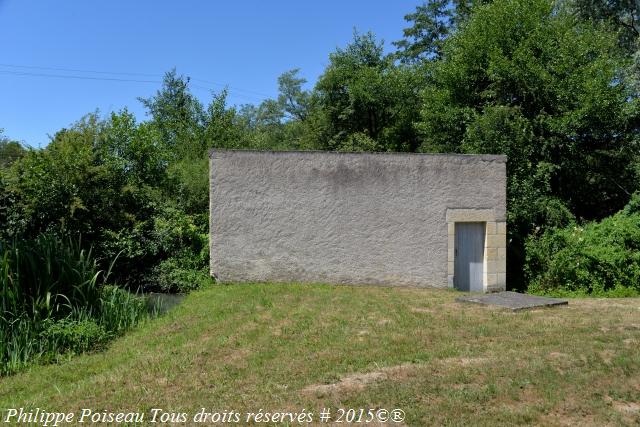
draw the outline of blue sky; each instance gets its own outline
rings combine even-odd
[[[148,97],[156,92],[163,74],[174,67],[180,73],[198,80],[192,91],[205,103],[209,102],[211,90],[220,91],[226,84],[230,92],[228,99],[230,104],[256,103],[277,93],[277,77],[286,70],[298,67],[311,86],[327,65],[329,53],[351,41],[354,26],[359,32],[373,31],[379,39],[384,39],[387,50],[392,50],[391,42],[401,38],[405,14],[413,12],[420,0],[266,1],[250,0],[222,1],[108,0],[98,1],[74,0],[59,1],[29,0],[0,0],[0,126],[7,136],[36,147],[48,144],[48,135],[72,123],[87,113],[99,109],[103,114],[126,107],[141,120],[146,116],[136,97]],[[116,79],[143,80],[134,82]]]

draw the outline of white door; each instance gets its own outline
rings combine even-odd
[[[454,274],[454,285],[456,289],[463,291],[483,292],[483,272],[485,229],[485,222],[459,222],[455,223]]]

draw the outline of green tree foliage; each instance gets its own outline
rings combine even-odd
[[[430,84],[424,92],[424,103],[419,128],[423,136],[422,151],[508,154],[508,203],[511,247],[510,258],[510,281],[520,276],[524,238],[534,229],[548,225],[550,221],[566,223],[572,215],[586,219],[601,218],[620,209],[638,185],[631,160],[638,149],[635,138],[638,115],[636,96],[621,75],[627,59],[616,47],[615,35],[601,31],[554,7],[549,0],[497,0],[491,4],[477,8],[465,26],[445,43],[443,60],[433,66]]]
[[[227,90],[214,95],[206,108],[189,90],[189,78],[178,75],[174,69],[165,75],[162,86],[153,97],[140,100],[146,108],[151,120],[140,125],[136,132],[141,134],[139,140],[143,145],[135,150],[141,154],[141,148],[146,147],[150,149],[148,155],[154,155],[152,172],[160,173],[155,180],[165,195],[169,197],[188,214],[199,214],[206,213],[208,208],[208,148],[236,149],[243,148],[256,148],[248,131],[243,126],[235,109],[226,107]],[[268,100],[260,106],[257,113],[263,126],[279,124],[284,114],[275,100]],[[164,181],[160,180],[164,173]]]
[[[583,20],[604,24],[618,33],[618,40],[620,46],[630,51],[634,51],[638,49],[638,40],[640,36],[640,2],[637,0],[564,0],[562,3]]]
[[[372,33],[361,34],[355,33],[353,42],[344,49],[338,49],[329,56],[330,63],[316,85],[313,102],[315,117],[311,118],[310,127],[317,141],[316,145],[328,150],[354,150],[362,149],[384,151],[413,151],[418,144],[413,128],[413,122],[418,102],[418,75],[409,68],[395,66],[392,57],[383,55],[383,44],[376,41]],[[364,147],[359,147],[357,141],[365,141]]]
[[[151,98],[138,98],[146,109],[153,125],[159,133],[160,141],[166,146],[166,150],[173,158],[200,157],[206,148],[204,144],[203,130],[205,126],[206,116],[203,106],[200,102],[189,90],[189,78],[178,75],[175,69],[165,74],[162,88]]]
[[[242,148],[246,137],[244,128],[238,124],[238,114],[235,108],[229,108],[226,103],[227,91],[225,90],[218,94],[214,94],[210,103],[207,108],[207,114],[204,125],[204,133],[206,148]]]
[[[319,149],[314,143],[315,128],[309,125],[314,120],[310,119],[312,108],[311,92],[302,88],[306,80],[298,76],[299,70],[295,69],[283,73],[278,79],[278,95],[276,99],[267,99],[257,106],[251,105],[242,105],[239,111],[231,110],[235,114],[234,121],[236,132],[236,143],[245,148],[275,150],[290,150]]]
[[[112,113],[106,122],[103,137],[97,140],[95,150],[101,162],[109,165],[125,176],[127,183],[131,185],[158,185],[164,182],[170,156],[163,142],[158,129],[150,123],[144,122],[138,125],[133,115],[125,109],[117,113]]]
[[[171,148],[181,149],[162,143],[161,130],[151,121],[138,124],[128,111],[124,110],[102,120],[97,113],[90,114],[67,129],[57,132],[45,149],[29,151],[9,168],[0,180],[0,219],[2,223],[0,239],[31,239],[44,232],[52,232],[58,235],[81,236],[85,246],[93,248],[99,262],[104,263],[118,256],[118,266],[113,275],[114,280],[134,288],[155,288],[158,277],[154,272],[155,265],[179,253],[184,258],[191,249],[201,270],[207,265],[202,260],[202,235],[207,226],[208,194],[206,153],[201,152],[198,158],[180,156]],[[175,222],[177,217],[196,228],[198,232],[178,233],[182,228],[176,227],[170,235],[162,226],[165,216]],[[175,283],[173,288],[163,281],[166,290],[178,290],[183,285]]]
[[[22,145],[15,141],[13,141],[3,135],[3,129],[0,128],[0,239],[13,237],[12,233],[14,229],[20,228],[19,224],[23,221],[22,215],[16,210],[12,208],[15,204],[16,200],[16,195],[9,186],[7,180],[7,172],[10,165],[24,157],[27,151]]]
[[[307,82],[306,79],[298,77],[299,69],[293,69],[282,74],[278,79],[278,89],[279,87],[278,103],[283,111],[288,115],[290,119],[304,121],[307,117],[309,113],[311,94],[301,87]]]
[[[403,30],[403,39],[392,43],[398,48],[396,55],[402,63],[418,63],[425,60],[436,60],[441,58],[444,41],[464,22],[468,19],[474,6],[486,3],[491,0],[429,0],[416,7],[416,10],[412,13],[405,15],[404,19],[413,25]]]
[[[126,181],[123,173],[111,167],[99,154],[95,149],[105,135],[105,124],[94,114],[90,114],[70,128],[57,132],[52,141],[45,149],[29,151],[20,161],[15,163],[7,179],[8,185],[16,197],[16,204],[10,209],[20,211],[23,221],[19,229],[13,231],[13,235],[27,235],[32,237],[41,232],[54,228],[64,232],[72,230],[83,234],[90,238],[97,236],[102,228],[109,228],[129,222],[127,212],[133,215],[137,208],[131,201],[125,187]]]
[[[26,152],[25,148],[17,141],[13,141],[3,135],[3,129],[0,128],[0,170],[6,168],[11,164],[22,157],[23,157]]]

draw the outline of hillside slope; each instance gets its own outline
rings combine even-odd
[[[640,299],[571,300],[568,307],[515,313],[456,303],[454,291],[293,284],[217,286],[190,294],[180,306],[113,343],[105,352],[77,357],[58,365],[35,367],[27,372],[0,379],[0,407],[4,422],[8,408],[39,408],[49,411],[78,411],[87,407],[94,411],[145,412],[148,423],[151,408],[188,413],[190,417],[204,407],[207,411],[270,412],[312,412],[316,423],[323,407],[337,415],[338,408],[402,409],[406,414],[405,425],[462,424],[489,425],[518,423],[603,425],[635,423],[640,419]]]

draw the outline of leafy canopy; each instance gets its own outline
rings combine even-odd
[[[418,75],[406,67],[399,67],[394,64],[393,57],[383,54],[383,44],[377,41],[372,33],[359,34],[355,31],[353,41],[344,49],[338,49],[329,56],[330,62],[315,88],[316,116],[319,131],[317,137],[321,139],[320,146],[325,149],[338,149],[380,151],[413,151],[418,146],[412,122],[417,118],[416,109],[418,102]]]
[[[423,92],[423,106],[418,127],[422,136],[421,151],[508,154],[508,211],[510,226],[512,278],[520,276],[524,238],[538,227],[566,224],[573,215],[586,219],[601,218],[620,209],[638,185],[633,163],[637,147],[638,95],[622,74],[629,61],[617,46],[616,35],[598,29],[546,0],[497,0],[475,9],[465,26],[445,42],[442,59],[430,67],[430,83]]]

